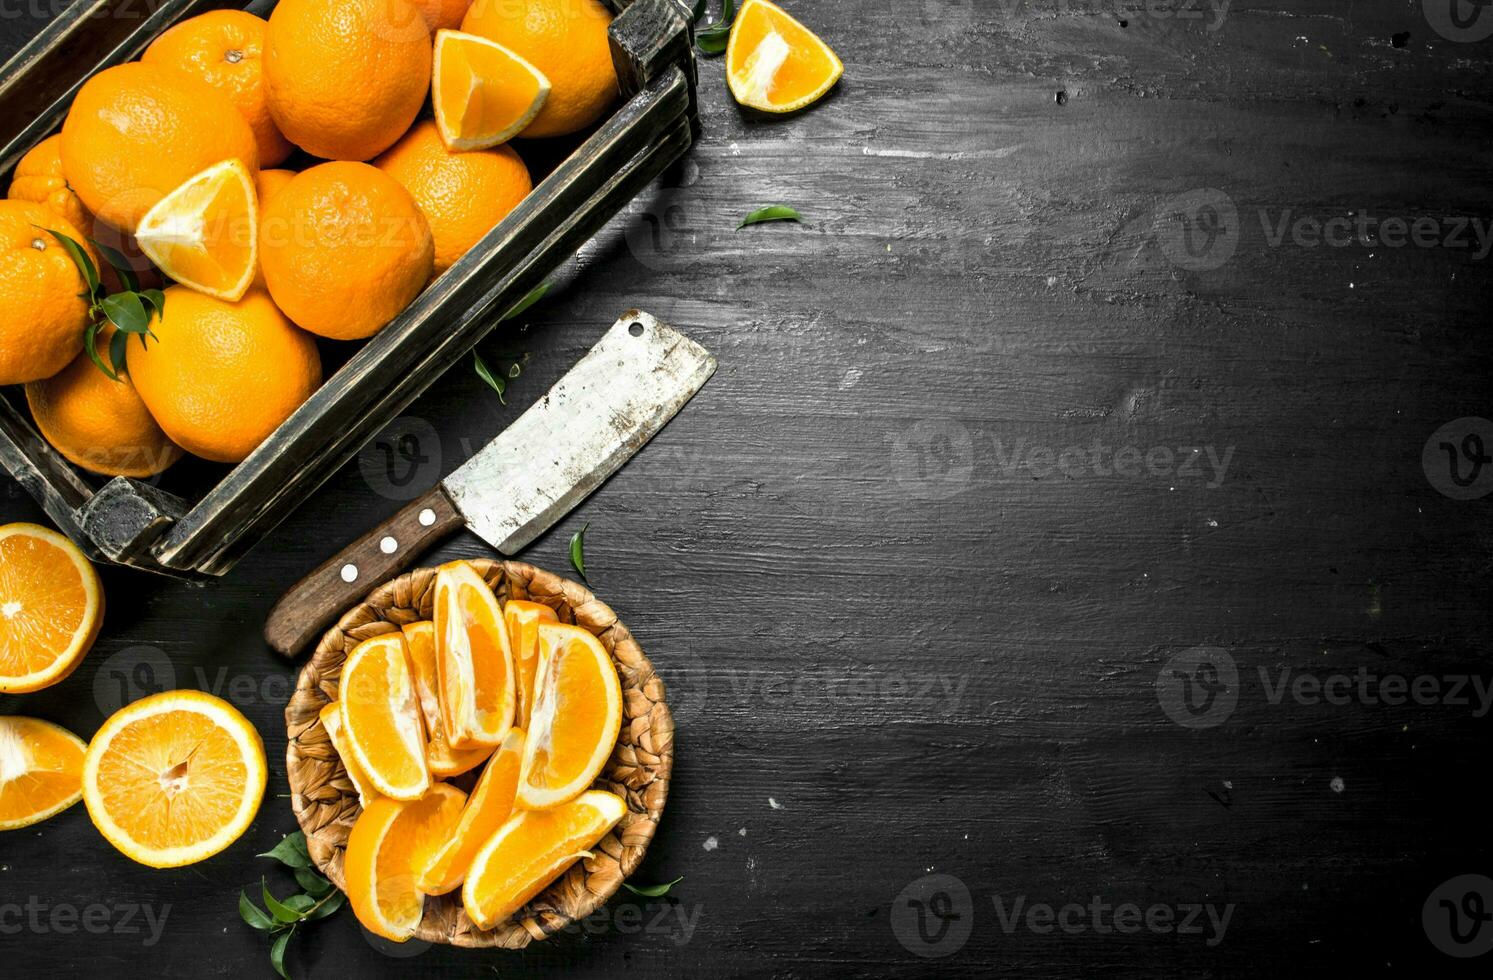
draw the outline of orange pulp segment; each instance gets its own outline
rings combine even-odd
[[[78,802],[82,796],[81,776],[86,746],[76,735],[52,723],[28,717],[0,716],[0,831],[17,829],[40,822]]]
[[[258,208],[254,177],[244,162],[231,158],[199,172],[156,203],[142,218],[135,235],[142,250],[169,278],[211,296],[236,303],[253,283],[257,269]]]
[[[342,728],[354,758],[378,793],[400,800],[418,799],[432,785],[425,759],[425,737],[404,638],[399,631],[374,636],[355,647],[342,668],[339,699]]]
[[[448,740],[454,748],[501,744],[513,722],[516,706],[516,690],[510,642],[498,601],[485,581],[468,563],[459,561],[442,566],[437,573],[434,603],[434,620],[440,712]]]
[[[419,799],[406,802],[382,797],[373,801],[360,813],[349,836],[344,859],[345,890],[357,918],[371,933],[401,943],[412,936],[423,915],[424,896],[415,886],[414,866],[428,862],[430,852],[449,838],[466,800],[465,794],[451,785],[437,782]]]
[[[338,754],[350,782],[358,793],[360,804],[365,806],[378,795],[367,776],[359,766],[352,752],[342,728],[340,703],[335,701],[324,706],[319,713],[319,717],[334,749]]]
[[[434,50],[431,93],[437,127],[448,149],[462,151],[480,149],[500,144],[519,134],[540,111],[551,90],[546,76],[518,54],[487,38],[447,29],[437,31]]]
[[[452,891],[462,884],[473,859],[482,847],[502,826],[512,813],[524,740],[523,730],[511,728],[501,748],[493,755],[469,796],[458,823],[447,841],[433,853],[427,863],[415,869],[417,887],[427,895],[438,895]]]
[[[420,621],[402,627],[406,642],[427,737],[426,760],[431,774],[442,778],[461,774],[481,764],[493,751],[493,746],[481,745],[466,749],[455,749],[450,746],[441,717],[438,689],[434,627],[432,621]]]
[[[103,614],[104,596],[97,574],[85,556],[68,538],[50,529],[26,522],[0,526],[0,693],[24,693],[38,690],[65,679],[79,664],[96,637]]]
[[[729,89],[738,103],[769,113],[785,113],[800,109],[818,100],[838,81],[844,70],[840,59],[819,37],[769,0],[747,0],[738,13],[730,31],[726,55],[726,71]]]
[[[539,664],[535,682],[535,698],[517,793],[518,805],[526,809],[544,809],[558,805],[579,795],[592,784],[614,749],[621,725],[622,699],[619,678],[609,654],[594,635],[579,626],[545,622],[538,625]]]
[[[554,609],[542,604],[526,600],[511,599],[503,605],[504,620],[509,634],[514,663],[517,700],[516,726],[527,730],[532,711],[534,679],[538,661],[538,626],[540,622],[558,622]]]

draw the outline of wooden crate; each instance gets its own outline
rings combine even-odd
[[[323,386],[245,460],[194,502],[138,480],[120,477],[101,484],[72,466],[36,433],[17,389],[0,396],[0,460],[59,527],[96,559],[178,576],[221,576],[446,370],[458,362],[518,301],[540,284],[690,145],[698,131],[691,19],[679,0],[607,0],[617,15],[610,29],[613,58],[623,95],[616,110],[541,182],[517,208],[324,382]],[[128,0],[77,0],[0,71],[0,170],[7,177],[22,154],[59,127],[78,87],[95,71],[136,58],[154,37],[177,22],[210,9],[237,5],[266,16],[274,0],[243,5],[201,0],[166,0],[158,8]]]

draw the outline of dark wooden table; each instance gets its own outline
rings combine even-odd
[[[81,670],[46,693],[0,698],[0,712],[35,714],[89,735],[120,701],[161,686],[201,687],[229,697],[260,727],[272,762],[271,793],[247,837],[216,859],[174,872],[137,867],[104,844],[82,808],[0,839],[0,928],[8,976],[243,976],[268,973],[265,942],[238,920],[237,891],[282,872],[255,856],[296,826],[285,798],[283,709],[292,673],[259,640],[261,620],[284,587],[493,437],[633,304],[676,324],[719,354],[721,370],[696,401],[606,487],[524,555],[563,570],[566,540],[586,521],[592,585],[626,618],[667,680],[679,715],[678,762],[666,820],[639,880],[684,879],[667,899],[620,898],[585,928],[517,954],[387,946],[368,940],[345,911],[295,941],[295,976],[745,975],[1286,976],[1329,968],[1445,976],[1493,962],[1450,957],[1493,945],[1493,881],[1493,857],[1486,812],[1493,461],[1490,306],[1493,14],[1454,23],[1447,1],[1266,0],[1253,4],[885,0],[848,4],[791,3],[845,58],[846,78],[820,107],[783,121],[748,120],[728,98],[719,60],[701,62],[704,139],[679,169],[587,247],[527,327],[487,341],[534,354],[505,408],[468,369],[453,372],[226,578],[204,589],[111,572],[106,629]],[[732,229],[749,209],[781,201],[802,210],[805,222]],[[7,54],[45,22],[45,6],[0,22]],[[6,481],[0,519],[37,520],[31,501]],[[482,553],[469,536],[442,548],[439,559]]]

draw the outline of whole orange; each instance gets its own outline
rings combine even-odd
[[[458,28],[472,0],[412,0],[421,12],[426,23],[432,34],[439,29],[454,29]]]
[[[166,289],[165,313],[152,326],[158,337],[144,349],[131,342],[128,357],[130,376],[154,418],[173,441],[194,455],[220,462],[240,462],[318,388],[323,376],[315,340],[292,325],[263,291],[252,290],[236,303],[213,298],[180,285]]]
[[[443,272],[503,218],[529,193],[533,186],[527,168],[517,153],[509,146],[466,152],[447,150],[434,121],[427,120],[417,124],[400,141],[374,161],[374,165],[400,183],[409,192],[430,224],[435,250],[434,267],[436,274]]]
[[[16,165],[7,198],[30,201],[43,205],[81,231],[91,232],[92,218],[67,182],[63,172],[60,149],[61,135],[53,135],[42,141],[25,154]]]
[[[255,177],[255,183],[260,217],[262,222],[265,206],[269,199],[288,183],[295,175],[294,171],[279,169],[266,169],[258,172]],[[267,289],[262,266],[257,270],[252,288]]]
[[[376,333],[418,295],[433,275],[434,249],[430,226],[411,196],[396,180],[367,163],[331,162],[302,171],[270,199],[260,217],[259,262],[274,301],[298,325],[321,336],[342,340],[360,339]]]
[[[292,142],[316,156],[341,160],[368,160],[393,144],[412,122],[426,98],[432,66],[432,36],[419,9],[407,0],[282,0],[272,11],[266,36],[264,62],[270,109],[278,127]]]
[[[258,170],[258,153],[253,131],[225,94],[176,69],[154,64],[128,63],[108,68],[89,79],[79,90],[62,127],[61,157],[67,181],[90,212],[105,222],[132,234],[140,218],[162,197],[208,166],[233,158],[241,159],[251,171]]]
[[[26,385],[26,396],[35,423],[48,442],[70,461],[83,468],[104,475],[143,478],[161,472],[181,457],[183,450],[168,440],[125,373],[116,382],[104,374],[85,353],[80,353],[62,372],[48,379]],[[110,363],[109,344],[115,330],[111,325],[98,333],[96,351],[106,364]],[[129,354],[136,355],[140,340],[131,338]]]
[[[0,202],[0,385],[24,383],[47,378],[64,369],[82,349],[82,337],[89,320],[86,281],[61,243],[44,229],[54,230],[87,247],[82,232],[65,219],[34,201],[6,200]]]
[[[461,31],[482,36],[505,46],[538,68],[551,82],[551,90],[542,109],[521,135],[525,137],[551,137],[575,132],[595,122],[618,96],[618,84],[611,56],[608,33],[611,16],[599,0],[475,0],[462,21]]]
[[[294,147],[279,131],[269,113],[263,80],[262,57],[266,21],[244,10],[227,9],[211,11],[178,23],[155,39],[141,56],[141,62],[177,68],[199,79],[228,96],[253,130],[261,166],[274,166],[287,158]]]

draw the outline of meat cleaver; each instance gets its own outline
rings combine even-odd
[[[343,612],[379,584],[404,569],[438,539],[464,526],[505,555],[514,555],[581,502],[663,427],[714,373],[717,360],[703,347],[646,313],[634,310],[623,315],[593,348],[538,401],[493,440],[428,492],[306,576],[275,605],[263,631],[271,648],[293,657]]]

